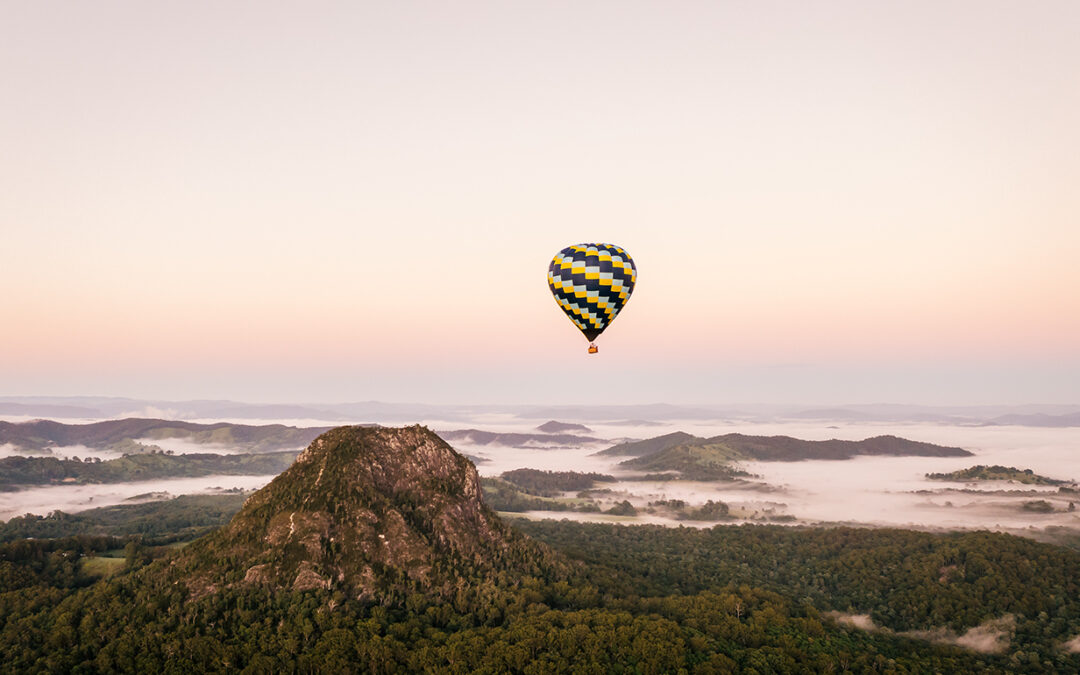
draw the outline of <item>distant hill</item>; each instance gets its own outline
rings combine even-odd
[[[1036,485],[1069,485],[1070,481],[1049,478],[1035,473],[1030,469],[1021,469],[997,465],[990,466],[982,465],[967,468],[946,473],[927,473],[926,477],[932,480],[955,481],[1011,481],[1023,484]]]
[[[614,455],[641,456],[653,454],[679,445],[706,440],[680,431],[645,440],[622,443],[596,453],[598,455]]]
[[[798,411],[793,413],[789,413],[787,416],[793,419],[807,419],[837,421],[871,421],[876,419],[874,415],[864,412],[843,408],[819,408]]]
[[[539,434],[491,432],[473,429],[437,431],[438,436],[451,443],[462,443],[476,445],[498,445],[502,446],[527,449],[532,448],[539,449],[559,447],[571,447],[604,442],[602,439],[578,435],[549,433]]]
[[[101,413],[96,409],[80,406],[56,404],[29,404],[14,402],[6,402],[0,401],[0,415],[20,415],[40,417],[65,417],[72,418],[83,417],[88,418],[99,417]]]
[[[611,425],[632,426],[634,422],[646,421],[645,426],[677,420],[734,420],[777,421],[795,419],[811,419],[854,422],[924,422],[954,425],[1017,424],[1040,426],[1077,426],[1080,407],[1075,404],[1041,405],[935,406],[876,404],[814,406],[769,404],[709,406],[650,405],[546,406],[505,404],[485,405],[442,405],[379,402],[255,404],[228,400],[161,400],[106,397],[36,397],[0,396],[0,415],[52,418],[111,419],[134,417],[182,419],[259,420],[301,419],[324,420],[328,423],[414,423],[419,420],[445,420],[463,427],[474,424],[478,415],[509,414],[533,426],[546,419],[565,420],[589,424],[605,421]]]
[[[620,463],[620,467],[647,472],[654,474],[670,472],[677,472],[680,478],[691,480],[728,480],[751,475],[733,465],[737,460],[744,459],[742,455],[723,443],[679,444],[654,453],[626,460]]]
[[[808,441],[785,436],[752,436],[740,434],[729,434],[708,438],[695,437],[682,431],[642,441],[620,444],[595,454],[606,455],[627,455],[639,457],[651,456],[680,446],[709,448],[711,453],[728,454],[732,460],[795,461],[814,459],[846,459],[861,455],[917,456],[972,456],[970,452],[960,448],[943,446],[886,435],[858,441],[831,440],[821,441]]]
[[[572,405],[525,407],[518,412],[519,417],[542,419],[617,420],[622,419],[667,420],[678,419],[715,419],[730,411],[720,408],[682,406],[662,403],[658,404],[577,406]]]
[[[988,424],[995,425],[1009,425],[1042,427],[1059,428],[1080,426],[1080,412],[1068,414],[1050,415],[1041,413],[1031,414],[1011,414],[999,416],[992,419]]]
[[[87,462],[76,459],[60,459],[53,457],[12,457],[0,458],[0,491],[10,491],[33,485],[61,484],[114,483],[158,479],[215,475],[271,475],[279,473],[292,464],[298,453],[294,451],[271,453],[245,454],[221,454],[199,453],[171,455],[159,453],[134,454],[110,460]]]
[[[536,427],[537,430],[546,433],[560,433],[569,432],[592,433],[591,429],[583,424],[567,423],[552,420]]]
[[[797,461],[809,459],[847,459],[861,455],[949,457],[972,456],[971,452],[955,447],[949,447],[905,439],[890,435],[877,436],[860,441],[831,440],[821,441],[808,441],[785,436],[750,436],[739,434],[729,434],[708,439],[709,442],[724,444],[748,459],[764,461]]]
[[[227,423],[201,424],[171,420],[130,418],[86,424],[68,424],[46,420],[15,423],[0,421],[0,444],[11,444],[25,451],[41,452],[50,447],[79,445],[104,450],[118,448],[126,451],[133,441],[141,439],[159,440],[170,439],[182,439],[195,443],[222,445],[251,452],[265,452],[302,448],[331,427],[300,428],[278,424],[256,426]]]

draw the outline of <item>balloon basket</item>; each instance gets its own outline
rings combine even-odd
[[[598,352],[598,348],[594,343],[590,343],[589,347],[588,348],[588,353],[591,354],[595,354]]]

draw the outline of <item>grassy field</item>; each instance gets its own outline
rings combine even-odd
[[[84,558],[82,564],[84,572],[91,576],[105,577],[110,576],[123,568],[126,561],[121,551],[119,557],[112,557],[107,555],[90,557]]]

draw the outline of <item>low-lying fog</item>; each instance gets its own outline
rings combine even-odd
[[[100,507],[126,503],[133,497],[154,493],[167,493],[173,496],[188,494],[206,494],[236,488],[251,490],[261,488],[273,479],[273,475],[242,476],[234,475],[212,475],[203,477],[181,478],[108,484],[62,485],[34,487],[13,492],[0,492],[0,522],[29,513],[43,515],[56,510],[72,513]]]
[[[660,499],[681,499],[691,504],[701,504],[709,499],[727,502],[740,519],[782,515],[793,516],[800,522],[845,522],[903,526],[1018,530],[1032,527],[1063,526],[1080,529],[1080,511],[1068,512],[1070,500],[1080,509],[1080,495],[1059,493],[1056,486],[1024,485],[1002,481],[954,482],[926,480],[925,473],[943,473],[980,464],[1012,466],[1064,481],[1080,479],[1080,429],[997,426],[975,427],[926,424],[839,424],[804,422],[757,424],[689,421],[645,427],[588,423],[592,435],[609,439],[630,437],[645,438],[681,430],[702,437],[735,432],[752,435],[784,435],[811,440],[858,440],[886,434],[948,446],[961,447],[975,454],[970,457],[859,457],[843,461],[745,462],[741,467],[758,477],[748,482],[620,481],[597,486],[613,491],[601,497],[611,503],[627,499],[639,508]],[[477,466],[481,475],[494,476],[515,468],[586,471],[626,476],[618,465],[625,457],[594,456],[598,446],[546,451],[458,444],[458,450],[485,460]],[[529,515],[585,520],[612,519],[603,515],[559,512],[540,514]],[[1045,513],[1024,509],[1024,502],[1048,500],[1055,511]],[[655,516],[642,515],[639,522],[658,521]],[[517,429],[498,429],[525,431],[519,420]]]
[[[103,461],[122,457],[127,451],[92,448],[84,445],[50,446],[45,452],[31,453],[12,444],[0,444],[0,457],[25,456],[54,457],[60,459],[80,459],[97,458]],[[172,438],[162,439],[143,438],[132,440],[148,447],[156,446],[162,450],[177,455],[206,453],[224,455],[251,453],[251,449],[223,444],[200,443],[182,438]],[[302,447],[298,446],[294,448],[284,448],[274,452],[291,450],[302,451]]]
[[[1058,492],[1056,487],[1024,485],[1004,482],[954,483],[927,480],[924,474],[949,472],[979,464],[1012,466],[1056,479],[1080,480],[1080,429],[1009,426],[966,426],[924,423],[859,423],[804,420],[764,423],[716,420],[582,422],[591,430],[566,432],[601,440],[573,448],[532,449],[452,443],[457,450],[479,459],[478,470],[485,477],[518,468],[605,473],[623,479],[628,474],[616,465],[626,457],[595,456],[596,452],[622,440],[650,438],[678,430],[705,437],[734,432],[753,435],[785,435],[810,440],[842,439],[857,440],[886,434],[948,446],[957,446],[975,453],[970,457],[861,457],[844,461],[748,462],[741,467],[757,476],[742,482],[640,481],[620,480],[598,486],[611,492],[598,494],[602,506],[625,499],[639,507],[661,499],[680,499],[697,506],[710,499],[725,501],[738,519],[760,519],[778,516],[793,517],[802,523],[835,522],[950,528],[1026,529],[1064,526],[1080,530],[1080,511],[1068,511],[1070,501],[1080,502],[1080,495]],[[174,495],[202,492],[213,486],[255,488],[268,482],[271,476],[212,476],[112,485],[50,486],[0,494],[0,520],[30,512],[43,514],[58,509],[71,512],[119,502],[136,494],[164,491]],[[463,421],[430,419],[421,422],[434,430],[475,429],[497,432],[536,433],[536,427],[548,420],[519,418],[511,414],[493,413]],[[142,440],[175,453],[238,451],[227,447],[203,445],[180,439]],[[553,512],[536,515],[544,517],[675,523],[656,514],[642,514],[636,519],[594,514]],[[56,448],[55,455],[110,458],[108,454],[82,447]],[[323,420],[268,420],[264,422],[306,426],[327,425]],[[1049,502],[1053,512],[1025,509],[1023,504],[1043,500]],[[0,457],[16,453],[11,446],[0,446]]]
[[[200,443],[184,438],[166,438],[160,439],[146,438],[134,439],[145,446],[157,446],[163,450],[177,455],[205,453],[220,454],[246,454],[252,452],[249,448],[233,446],[228,444],[208,443]],[[293,448],[287,448],[299,452],[304,448],[299,446]],[[280,451],[288,450],[284,448]]]

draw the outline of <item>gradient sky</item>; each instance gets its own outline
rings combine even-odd
[[[650,402],[1080,403],[1080,2],[613,2],[293,3],[261,2],[0,2],[0,394],[234,398],[253,401],[343,401],[635,403]],[[594,355],[546,290],[546,264],[566,244],[604,240],[627,248],[639,266],[639,286]]]

